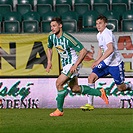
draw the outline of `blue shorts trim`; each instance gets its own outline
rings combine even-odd
[[[100,61],[100,64],[95,67],[92,72],[96,74],[98,77],[99,78],[104,77],[110,74],[114,80],[117,85],[119,85],[123,83],[125,79],[124,68],[124,62],[122,62],[117,66],[107,66],[104,62],[103,60],[101,63]]]

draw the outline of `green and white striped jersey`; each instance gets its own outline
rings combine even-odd
[[[71,35],[65,32],[63,32],[62,36],[60,38],[56,38],[58,37],[54,34],[50,34],[48,38],[48,48],[51,48],[52,50],[53,46],[57,49],[57,51],[59,54],[61,58],[62,65],[63,67],[68,64],[74,64],[78,58],[78,52],[82,50],[84,47],[78,40]]]

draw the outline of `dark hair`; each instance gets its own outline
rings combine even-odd
[[[54,21],[55,21],[59,24],[62,24],[62,19],[58,17],[53,17],[55,18],[52,18],[51,22]]]
[[[101,19],[99,20],[103,20],[106,24],[108,20],[107,19],[104,15],[99,15],[96,20]]]

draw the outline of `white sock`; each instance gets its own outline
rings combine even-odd
[[[127,86],[125,87],[131,90],[133,90],[133,85],[131,82],[124,84]]]
[[[88,104],[93,105],[93,100],[94,96],[89,95],[87,96]]]
[[[95,96],[89,95],[87,95],[88,104],[93,105],[94,97]],[[88,84],[88,86],[89,86],[93,89],[94,88],[95,90],[95,84],[94,83],[92,84]]]

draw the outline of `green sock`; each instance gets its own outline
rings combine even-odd
[[[68,88],[68,84],[65,84],[63,87],[64,90],[68,90],[66,91],[68,92],[70,96],[75,96],[77,94],[71,91],[73,90],[69,89]]]
[[[62,112],[63,112],[63,108],[64,100],[65,97],[68,93],[68,89],[64,89],[66,90],[62,90],[58,91],[58,94],[56,99],[57,101],[57,108]]]
[[[86,94],[96,96],[101,96],[101,91],[98,89],[92,88],[86,85],[80,85],[81,90],[81,94],[85,95]]]

